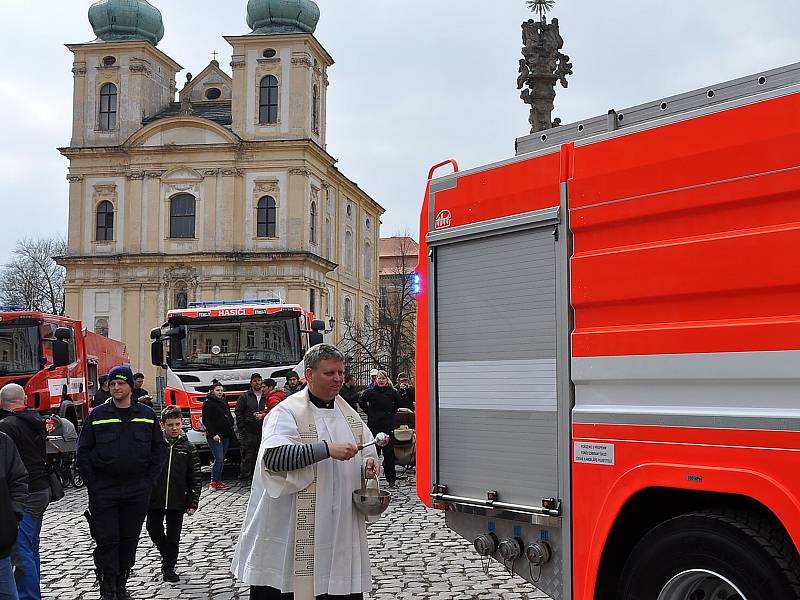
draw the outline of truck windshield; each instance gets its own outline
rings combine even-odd
[[[39,333],[37,325],[22,326],[16,325],[12,321],[7,323],[0,323],[0,374],[4,375],[15,374],[32,374],[40,370],[39,343]]]
[[[302,359],[301,334],[298,319],[251,319],[247,320],[233,319],[194,322],[181,327],[186,332],[182,339],[171,338],[170,367],[176,371],[231,369],[296,365]]]

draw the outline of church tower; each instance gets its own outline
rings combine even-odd
[[[326,103],[328,83],[327,70],[335,62],[313,35],[320,16],[319,7],[310,0],[249,0],[247,8],[247,22],[253,31],[247,35],[226,37],[233,50],[232,60],[234,95],[236,99],[233,106],[233,130],[244,140],[297,139],[309,139],[325,148]]]
[[[183,68],[156,47],[165,32],[160,12],[145,0],[102,0],[91,4],[88,17],[98,39],[88,43],[66,45],[74,55],[74,102],[72,147],[83,147],[119,145],[141,127],[142,119],[157,113],[174,99],[176,89],[175,74]]]
[[[378,305],[377,253],[382,206],[338,170],[336,159],[326,152],[327,71],[334,61],[313,34],[321,13],[313,0],[248,0],[247,9],[248,34],[224,38],[233,46],[232,73],[213,60],[178,91],[175,82],[180,64],[156,48],[165,33],[160,11],[146,0],[98,0],[88,10],[96,40],[67,46],[74,56],[74,119],[71,146],[59,150],[69,161],[69,211],[68,254],[58,260],[67,270],[65,289],[67,313],[94,330],[126,342],[133,365],[153,378],[146,332],[162,324],[167,311],[193,302],[275,297],[303,306],[331,325],[328,341],[341,342],[349,324],[371,322]]]

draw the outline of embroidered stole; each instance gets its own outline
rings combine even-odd
[[[295,600],[314,600],[314,550],[317,473],[316,465],[312,465],[314,475],[310,485],[296,493],[296,523],[294,548],[293,587]],[[296,421],[301,439],[304,444],[312,444],[319,441],[317,429],[310,403],[304,395],[300,397],[291,397],[284,401],[291,410]],[[337,396],[334,403],[343,414],[351,429],[357,444],[363,444],[363,423],[358,414],[348,403]]]

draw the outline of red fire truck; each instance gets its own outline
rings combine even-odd
[[[203,401],[210,391],[213,379],[219,380],[224,386],[232,409],[239,394],[249,389],[251,374],[258,373],[265,379],[271,377],[283,386],[287,372],[293,370],[303,376],[303,355],[309,347],[322,342],[322,332],[326,325],[298,305],[283,303],[278,297],[252,300],[218,301],[190,303],[187,309],[170,310],[164,325],[151,331],[153,364],[166,369],[165,405],[179,405],[184,415],[184,427],[191,442],[203,449],[208,447],[200,422]]]
[[[445,511],[447,525],[472,542],[481,556],[498,560],[556,600],[795,600],[800,598],[800,105],[800,63],[660,100],[520,138],[515,158],[467,171],[435,178],[431,172],[421,217],[417,368],[418,495],[428,505]]]
[[[89,412],[91,405],[90,399],[98,388],[98,376],[106,373],[115,366],[130,363],[125,344],[85,330],[80,322],[66,317],[28,311],[18,306],[0,306],[0,387],[9,383],[17,383],[25,389],[29,406],[48,414],[58,414],[78,425]]]

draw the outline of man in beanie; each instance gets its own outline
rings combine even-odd
[[[126,586],[130,570],[134,565],[138,542],[154,485],[159,476],[166,458],[166,445],[156,416],[152,409],[132,398],[134,375],[128,366],[119,366],[110,371],[108,378],[111,400],[93,409],[83,426],[78,443],[77,456],[77,467],[87,487],[89,498],[88,517],[92,536],[96,543],[94,558],[102,600],[131,600]]]
[[[250,389],[242,393],[237,401],[235,409],[236,424],[240,440],[241,461],[239,479],[248,480],[252,478],[257,458],[257,454],[261,439],[263,420],[266,414],[265,409],[266,396],[263,395],[263,380],[261,374],[253,373],[250,379]]]

